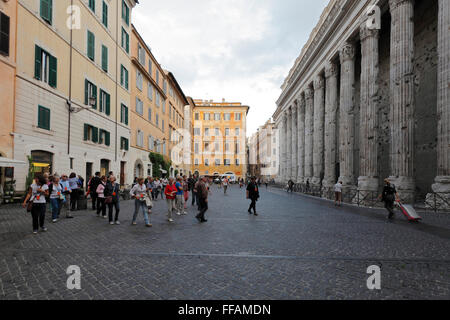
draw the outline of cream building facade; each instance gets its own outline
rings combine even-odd
[[[104,174],[112,170],[120,179],[121,184],[131,183],[133,174],[125,141],[130,139],[130,127],[123,110],[122,106],[131,107],[130,86],[131,60],[130,56],[131,12],[138,2],[130,0],[113,1],[65,0],[18,0],[18,45],[16,88],[16,126],[14,134],[14,151],[16,159],[23,160],[31,154],[40,170],[55,173],[67,173],[74,172],[86,178],[98,171]],[[24,187],[27,168],[17,173],[17,185]]]
[[[343,181],[345,192],[359,192],[361,197],[370,192],[380,192],[384,178],[389,177],[405,202],[422,201],[430,192],[438,192],[449,199],[450,185],[450,36],[450,2],[446,0],[331,0],[282,86],[283,91],[277,102],[278,107],[273,117],[280,131],[280,182],[286,182],[289,178],[302,184],[309,180],[315,187],[330,188],[338,179]]]

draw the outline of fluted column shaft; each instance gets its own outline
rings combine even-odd
[[[355,137],[354,126],[355,92],[355,45],[350,43],[345,43],[340,52],[341,70],[341,81],[340,104],[340,125],[339,129],[340,143],[340,180],[342,181],[345,188],[351,188],[355,186],[354,169],[354,145]]]
[[[298,99],[299,103],[297,112],[298,118],[298,168],[297,181],[300,183],[304,181],[305,173],[305,129],[305,95],[302,93]]]
[[[337,120],[337,112],[339,103],[338,90],[338,68],[336,63],[330,62],[326,66],[325,70],[326,86],[325,109],[325,141],[324,147],[325,151],[324,160],[324,179],[323,183],[324,187],[331,187],[335,184],[337,179],[335,170],[337,146],[336,130]]]
[[[286,132],[287,128],[286,126],[287,120],[287,116],[285,112],[283,112],[281,123],[282,123],[281,134],[280,142],[282,147],[280,163],[282,172],[281,171],[281,176],[283,183],[286,179],[286,153],[287,149],[286,138],[287,137]]]
[[[286,176],[287,180],[291,179],[292,169],[292,113],[290,107],[287,112],[287,135],[286,139],[287,145],[286,160],[287,158],[286,171]]]
[[[298,159],[297,161],[298,155],[298,135],[297,120],[297,116],[298,108],[295,104],[292,108],[292,164],[291,179],[295,182],[297,177],[298,163]]]
[[[305,98],[306,102],[305,107],[305,146],[304,150],[305,154],[305,165],[304,172],[305,170],[304,179],[304,183],[308,180],[311,182],[313,175],[313,143],[314,121],[314,91],[309,87],[305,89]]]
[[[361,78],[360,131],[360,176],[358,180],[358,189],[362,191],[378,191],[377,159],[378,141],[378,127],[377,116],[379,97],[379,86],[378,82],[379,72],[379,48],[378,43],[379,35],[379,31],[375,29],[368,29],[365,22],[360,28],[361,48]]]
[[[390,95],[391,101],[390,120],[391,142],[391,175],[390,180],[396,185],[397,189],[404,201],[409,202],[413,201],[415,188],[414,175],[414,112],[415,108],[414,93],[414,68],[413,64],[414,54],[414,0],[389,0],[389,4],[391,13],[391,42]]]
[[[325,94],[324,89],[325,83],[324,79],[322,75],[318,75],[314,81],[314,136],[313,141],[314,145],[313,150],[313,175],[312,184],[316,186],[320,186],[322,181],[321,181],[324,174],[323,163],[324,165],[324,127],[325,105]]]
[[[446,0],[439,0],[438,29],[438,97],[437,106],[438,124],[437,163],[437,172],[436,183],[433,187],[433,192],[450,192],[450,1]]]

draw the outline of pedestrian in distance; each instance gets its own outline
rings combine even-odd
[[[112,225],[120,225],[119,217],[120,209],[120,185],[116,181],[115,175],[110,175],[105,187],[104,193],[105,197],[105,202],[108,206],[108,210],[109,224]],[[113,218],[113,211],[115,208],[115,214]]]
[[[132,188],[130,192],[131,197],[135,200],[135,209],[132,222],[132,226],[137,224],[136,222],[137,216],[140,210],[142,210],[146,227],[152,227],[152,224],[150,224],[147,205],[146,202],[146,198],[147,188],[144,182],[144,178],[139,178],[133,188]]]
[[[227,177],[226,176],[223,180],[224,195],[225,193],[226,195],[227,191],[229,182]]]
[[[197,184],[197,190],[199,207],[199,211],[200,211],[196,217],[199,221],[199,222],[203,223],[207,222],[207,219],[205,218],[205,214],[208,209],[208,198],[209,192],[207,184],[207,179],[206,177],[202,177]]]
[[[168,221],[172,223],[174,221],[172,217],[173,213],[173,212],[177,210],[175,203],[178,190],[174,182],[174,178],[170,177],[166,186],[164,190],[164,193],[166,197],[166,199],[168,210],[167,217]]]
[[[293,192],[294,182],[290,179],[288,182],[288,192],[294,193]]]
[[[71,211],[76,211],[78,208],[78,202],[80,194],[80,187],[81,187],[79,178],[77,176],[74,172],[72,172],[69,177],[69,184],[71,189],[71,193],[70,202]]]
[[[247,187],[246,192],[246,198],[251,200],[251,203],[249,207],[248,212],[250,214],[252,214],[252,210],[253,208],[253,213],[255,216],[259,216],[258,215],[256,211],[256,203],[260,197],[258,184],[256,182],[256,177],[252,177],[250,182]]]
[[[71,192],[72,192],[68,178],[69,177],[65,174],[64,173],[61,177],[61,181],[60,182],[62,186],[63,190],[63,194],[65,198],[65,201],[63,201],[62,206],[63,207],[66,214],[66,218],[74,218],[71,214],[70,207]]]
[[[388,215],[388,219],[391,220],[393,219],[395,214],[394,211],[394,202],[400,202],[400,198],[396,190],[395,185],[391,184],[389,179],[385,179],[384,182],[385,184],[383,188],[382,194],[377,198],[382,200],[381,201],[385,203],[385,207],[389,214]]]
[[[49,196],[47,181],[42,175],[36,175],[33,183],[30,187],[23,203],[23,207],[27,207],[29,200],[31,203],[31,212],[32,218],[33,234],[38,234],[39,228],[44,232],[48,231],[45,225],[46,201],[45,197]]]
[[[192,195],[192,201],[191,205],[194,206],[196,204],[197,198],[197,191],[196,187],[198,180],[196,175],[195,175],[191,178],[190,183],[190,187]]]
[[[189,184],[188,180],[186,176],[184,176],[183,179],[182,183],[183,187],[184,205],[184,213],[186,214],[188,199],[189,201]]]
[[[183,181],[181,177],[180,176],[177,178],[177,182],[175,184],[177,192],[176,193],[176,211],[177,215],[185,215],[186,213],[184,210],[184,196]]]
[[[341,206],[342,198],[342,188],[343,186],[342,181],[338,181],[334,186],[335,200],[334,202],[335,206]]]
[[[96,172],[94,177],[90,180],[89,187],[90,192],[89,193],[91,197],[92,203],[92,210],[96,211],[97,206],[99,205],[98,202],[98,196],[96,192],[97,188],[101,181],[100,176],[100,172]]]
[[[55,175],[56,176],[53,176],[52,182],[49,186],[49,193],[50,203],[52,211],[52,222],[55,223],[59,220],[59,217],[61,209],[62,201],[64,199],[64,195],[62,194],[63,188],[60,182],[60,180],[59,176]]]
[[[101,212],[101,216],[105,219],[107,218],[106,213],[106,204],[105,191],[107,180],[106,176],[102,176],[100,179],[100,183],[97,187],[96,192],[98,196],[98,201],[99,203],[97,207],[97,216],[100,217]]]

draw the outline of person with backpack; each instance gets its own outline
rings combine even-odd
[[[97,188],[101,181],[100,176],[100,172],[96,172],[94,177],[90,180],[89,184],[89,188],[92,201],[92,210],[96,211],[99,204],[98,197],[97,193],[96,192]]]
[[[46,198],[49,194],[48,187],[46,179],[41,175],[36,175],[33,184],[29,188],[27,195],[23,203],[23,207],[27,207],[29,200],[31,203],[31,208],[26,210],[31,210],[33,230],[33,234],[37,234],[39,229],[44,232],[48,231],[45,226]]]
[[[110,175],[105,187],[104,192],[105,198],[105,202],[108,207],[109,225],[120,225],[119,217],[120,207],[119,203],[120,201],[120,185],[116,181],[115,175]],[[113,220],[113,210],[115,207],[115,215]]]
[[[101,213],[103,218],[106,219],[106,212],[105,191],[107,179],[106,176],[102,176],[100,180],[101,180],[99,185],[97,187],[96,192],[98,196],[99,205],[97,207],[97,216],[100,217],[100,213]]]
[[[382,192],[382,194],[377,198],[380,199],[381,197],[381,201],[385,203],[385,207],[387,210],[389,214],[388,215],[388,219],[391,220],[393,219],[395,214],[394,211],[394,203],[395,201],[399,202],[400,200],[399,196],[396,190],[395,185],[391,184],[389,179],[384,179],[385,185]]]
[[[52,179],[52,183],[49,186],[49,195],[50,203],[52,211],[52,222],[55,223],[59,220],[59,217],[63,200],[64,198],[62,185],[61,185],[59,176],[55,175]]]
[[[258,215],[256,211],[256,203],[260,197],[258,184],[256,182],[256,177],[252,177],[250,182],[247,187],[246,194],[247,199],[251,200],[250,208],[249,206],[248,213],[252,215],[252,208],[255,216],[259,216]]]

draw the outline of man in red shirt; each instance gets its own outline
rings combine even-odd
[[[175,201],[177,190],[177,189],[174,182],[174,178],[170,177],[172,178],[169,178],[169,182],[164,191],[164,195],[165,194],[168,207],[168,220],[169,222],[173,222],[172,216],[172,212],[176,210],[175,205]]]

